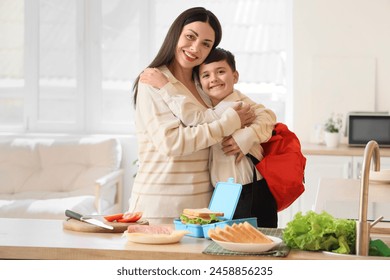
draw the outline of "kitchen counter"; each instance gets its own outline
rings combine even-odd
[[[345,144],[339,144],[339,146],[335,148],[329,148],[323,144],[305,143],[301,143],[302,153],[305,155],[310,155],[333,156],[364,156],[364,147],[352,147]],[[379,147],[380,151],[380,155],[384,157],[390,157],[390,148]]]
[[[346,156],[363,156],[365,147],[352,147],[345,144],[339,144],[339,146],[335,148],[330,148],[325,146],[325,144],[303,143],[301,145],[303,155],[323,155]],[[390,148],[380,147],[380,155],[384,157],[390,157]]]
[[[240,260],[251,259],[290,260],[358,259],[373,259],[373,257],[362,257],[296,250],[291,250],[287,257],[257,256],[219,256],[202,254],[202,252],[212,241],[201,238],[185,237],[178,243],[166,245],[152,245],[131,243],[119,233],[89,233],[64,230],[62,225],[63,221],[59,220],[17,219],[12,219],[0,218],[0,259],[41,259],[52,260],[101,259],[105,260],[112,259],[116,260],[125,259],[148,260],[157,260],[161,259],[172,260],[207,260],[236,259]],[[387,244],[390,239],[390,235],[379,235]],[[378,259],[384,259],[379,256]]]

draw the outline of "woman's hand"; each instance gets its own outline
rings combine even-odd
[[[255,112],[251,107],[249,104],[243,104],[241,103],[232,108],[235,109],[240,118],[241,122],[241,128],[243,128],[250,125],[254,121],[256,117]]]
[[[229,136],[224,138],[221,144],[222,144],[222,149],[226,156],[227,155],[236,155],[236,163],[237,163],[245,156],[240,149],[236,142],[232,136]]]
[[[140,82],[148,84],[158,89],[160,89],[164,86],[170,81],[168,79],[159,69],[155,68],[146,68],[140,75]]]

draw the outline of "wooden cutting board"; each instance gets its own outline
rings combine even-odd
[[[83,232],[100,233],[122,233],[127,230],[128,226],[131,225],[135,224],[142,225],[148,225],[149,223],[148,221],[144,220],[140,220],[134,223],[126,223],[110,222],[104,221],[105,224],[113,226],[114,229],[112,230],[107,229],[103,228],[84,222],[79,221],[75,219],[68,219],[64,221],[63,222],[63,228],[67,230]]]

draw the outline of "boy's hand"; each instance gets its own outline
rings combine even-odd
[[[221,144],[222,144],[222,149],[226,156],[227,155],[236,155],[236,163],[238,163],[244,156],[244,155],[240,149],[236,142],[232,136],[229,136],[224,138]]]
[[[243,128],[252,124],[256,117],[255,111],[253,110],[249,104],[239,104],[233,107],[233,109],[235,109],[240,118],[241,122],[241,128]]]
[[[235,162],[236,164],[240,162],[242,159],[243,158],[246,156],[240,151],[240,152],[236,154],[236,158]]]

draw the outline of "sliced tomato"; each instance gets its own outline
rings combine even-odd
[[[125,213],[122,218],[117,221],[119,222],[126,223],[130,223],[138,221],[142,216],[143,214],[143,212],[135,212],[133,213]]]
[[[122,213],[119,213],[115,214],[104,216],[104,219],[108,221],[108,222],[112,222],[117,221],[121,219],[122,219],[124,214]]]

